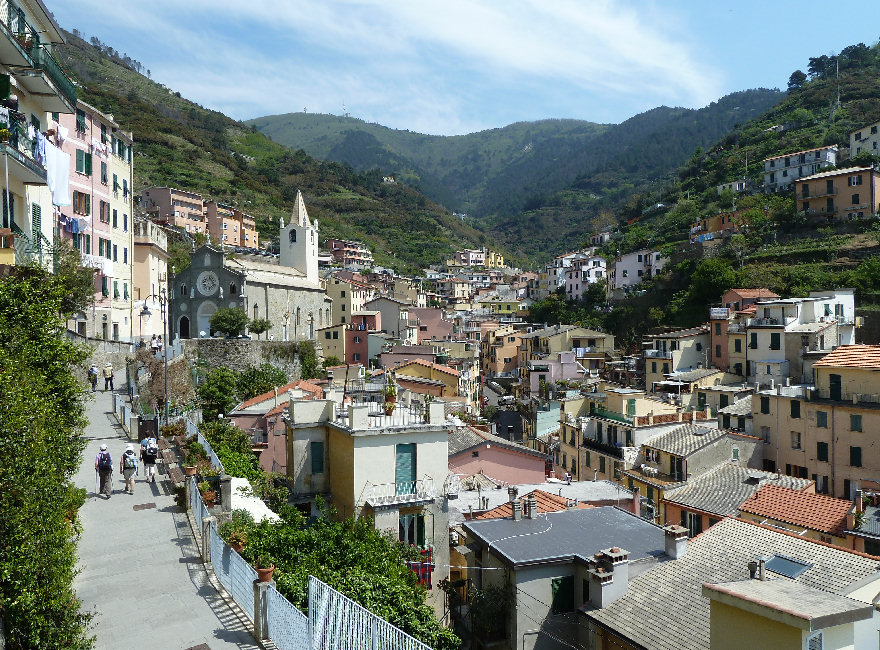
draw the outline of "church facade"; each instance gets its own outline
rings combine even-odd
[[[318,273],[318,223],[309,219],[301,193],[298,192],[290,222],[280,224],[280,257],[273,259],[241,253],[231,257],[222,250],[206,244],[192,254],[190,267],[172,278],[169,327],[172,338],[192,338],[212,336],[210,317],[218,308],[242,308],[251,319],[266,318],[273,324],[264,336],[278,340],[290,341],[314,339],[317,330],[332,322],[332,301],[321,288]]]

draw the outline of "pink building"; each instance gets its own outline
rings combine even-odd
[[[436,340],[452,340],[454,322],[443,318],[443,310],[436,308],[410,308],[410,320],[415,321],[417,330],[417,342]]]
[[[97,269],[95,276],[94,309],[77,317],[75,328],[81,335],[112,340],[132,340],[133,332],[132,298],[133,273],[132,269],[134,244],[132,218],[131,134],[122,131],[113,118],[82,102],[78,102],[74,114],[60,113],[57,138],[62,151],[70,155],[69,179],[71,205],[58,208],[58,231],[61,238],[80,251],[84,266]]]
[[[379,360],[382,368],[392,369],[399,365],[418,359],[430,363],[436,362],[436,354],[433,347],[429,345],[410,345],[408,346],[391,346],[388,351],[384,352],[379,355]]]
[[[581,379],[585,376],[584,369],[576,360],[576,351],[559,352],[556,359],[541,359],[528,361],[526,370],[528,378],[529,390],[531,394],[538,394],[540,387],[540,380],[544,379],[547,384],[558,381]]]
[[[227,416],[230,421],[251,437],[254,451],[259,454],[260,465],[264,471],[286,473],[287,461],[286,429],[283,420],[284,412],[291,398],[306,400],[323,399],[323,388],[303,380],[298,380],[257,396],[238,405]]]
[[[203,197],[199,194],[184,190],[167,187],[149,187],[141,191],[140,198],[140,207],[154,220],[168,223],[184,229],[188,232],[207,234],[207,229],[205,218],[205,203]]]
[[[540,452],[512,442],[470,426],[463,426],[452,431],[449,436],[448,448],[449,462],[449,471],[455,474],[467,476],[481,473],[494,479],[513,485],[531,483],[543,483],[545,479],[545,462],[548,457]]]

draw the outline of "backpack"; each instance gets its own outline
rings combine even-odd
[[[137,461],[134,453],[126,452],[123,455],[123,468],[128,469],[133,469],[137,467]]]
[[[151,457],[155,460],[155,458],[158,454],[158,447],[156,442],[149,442],[146,447],[144,451],[144,456]]]
[[[112,469],[112,460],[110,454],[105,451],[99,454],[98,465],[99,469]]]

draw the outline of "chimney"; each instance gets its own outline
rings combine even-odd
[[[637,517],[641,517],[640,498],[640,488],[636,486],[633,487],[632,511]]]
[[[854,507],[854,513],[863,513],[863,492],[860,488],[855,490]]]
[[[598,477],[598,470],[594,470],[594,472],[593,481],[595,482],[598,480],[597,475]]]
[[[516,502],[518,493],[518,487],[513,486],[508,487],[509,502],[513,503]]]
[[[758,567],[758,562],[754,561],[750,561],[747,566],[749,571],[749,578],[753,580],[756,576]]]
[[[526,498],[527,508],[527,517],[530,519],[536,519],[538,515],[538,510],[536,498],[534,496],[530,496]]]
[[[665,543],[665,554],[673,559],[679,559],[685,555],[686,551],[688,533],[687,529],[678,525],[672,524],[664,527]]]
[[[758,561],[758,579],[762,581],[766,581],[766,572],[765,570],[766,558],[760,557]]]
[[[607,607],[627,593],[628,587],[628,551],[618,547],[614,547],[597,552],[588,562],[589,602],[594,606],[600,608]]]
[[[521,500],[514,500],[512,506],[513,504],[513,521],[521,521],[523,517],[523,506]]]

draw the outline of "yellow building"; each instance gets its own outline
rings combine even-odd
[[[706,324],[693,328],[655,335],[649,335],[644,342],[645,374],[645,384],[649,393],[663,388],[655,388],[657,384],[663,382],[670,373],[707,367],[709,336],[709,330]],[[676,392],[667,389],[663,392]]]
[[[517,373],[518,351],[521,341],[522,333],[518,331],[511,325],[506,325],[493,330],[488,331],[482,338],[480,342],[480,361],[482,374],[487,380],[496,377],[514,377]]]
[[[871,167],[853,167],[849,168],[822,172],[797,180],[795,193],[796,209],[810,217],[831,220],[846,220],[866,218],[880,212],[880,172]]]
[[[396,381],[407,388],[411,387],[418,391],[433,394],[439,397],[456,397],[459,393],[459,371],[451,367],[418,359],[414,359],[394,368],[394,374]],[[420,385],[424,390],[418,390],[414,385]]]
[[[788,475],[814,479],[818,491],[851,500],[860,480],[880,481],[880,454],[876,453],[880,440],[880,345],[842,345],[814,364],[815,386],[778,386],[774,389],[762,391],[753,397],[752,408],[755,435],[764,439],[764,469],[783,472]]]
[[[364,310],[365,303],[377,297],[378,293],[376,289],[369,285],[348,279],[331,276],[322,282],[323,287],[328,295],[333,301],[334,308],[332,317],[334,325],[351,323],[353,314]]]

